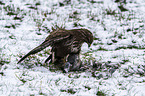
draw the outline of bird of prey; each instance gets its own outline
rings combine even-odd
[[[19,63],[29,56],[30,55],[35,54],[39,52],[49,46],[51,46],[52,47],[51,52],[52,50],[52,54],[45,60],[45,63],[49,60],[51,59],[52,63],[54,63],[60,65],[62,69],[66,71],[67,72],[71,70],[76,70],[80,65],[79,52],[80,54],[82,44],[85,42],[90,46],[92,44],[93,40],[93,34],[87,29],[77,29],[67,30],[62,28],[58,28],[58,29],[52,31],[42,44],[41,44],[32,50],[19,60],[18,63]]]

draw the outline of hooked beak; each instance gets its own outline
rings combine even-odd
[[[88,44],[88,47],[92,46],[90,45],[92,44]]]

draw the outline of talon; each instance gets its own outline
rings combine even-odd
[[[68,73],[70,71],[70,67],[73,66],[68,62],[67,61],[64,65],[64,71],[63,69],[64,73]]]

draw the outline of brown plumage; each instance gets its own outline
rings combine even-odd
[[[61,29],[57,29],[50,33],[50,35],[46,38],[44,42],[37,47],[32,50],[18,61],[18,63],[19,63],[29,56],[30,55],[34,54],[41,51],[42,50],[49,46],[53,47],[52,48],[52,54],[46,59],[45,64],[48,60],[52,59],[53,62],[58,60],[58,62],[62,59],[66,58],[69,54],[75,54],[79,54],[81,49],[82,44],[85,42],[90,46],[93,41],[93,36],[91,32],[89,30],[85,29],[75,29],[69,30]],[[71,56],[73,55],[69,55]]]

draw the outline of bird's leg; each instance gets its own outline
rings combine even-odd
[[[65,73],[69,72],[72,65],[68,62],[67,61],[64,65],[63,72]]]
[[[51,55],[50,53],[50,55],[45,61],[46,64],[47,62],[48,61],[51,59],[51,62],[54,63],[55,61],[55,53],[53,51]]]
[[[66,57],[55,57],[55,62],[54,63],[56,67],[62,70],[63,70],[64,73],[66,73],[70,70],[71,64],[68,62],[66,62]]]
[[[75,70],[79,70],[79,69],[81,65],[81,61],[79,57],[79,54],[69,54],[68,58],[67,59],[68,62],[72,65],[70,69],[70,70],[75,71]]]
[[[55,61],[55,52],[52,52],[52,63],[56,62]]]
[[[52,54],[50,54],[50,55],[45,61],[45,63],[48,63],[46,62],[50,60],[51,58],[52,59]],[[52,60],[51,60],[51,61],[52,61]]]

